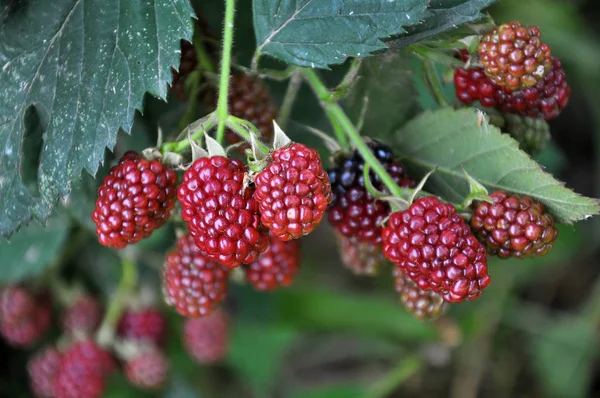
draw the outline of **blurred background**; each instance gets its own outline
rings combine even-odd
[[[256,293],[248,286],[232,284],[226,307],[231,316],[230,343],[227,357],[218,366],[197,366],[185,354],[180,340],[181,318],[168,309],[170,330],[168,350],[172,362],[173,380],[165,391],[154,394],[142,393],[132,388],[119,375],[111,379],[106,397],[234,398],[241,397],[331,398],[436,397],[464,398],[487,397],[600,397],[600,358],[598,351],[600,324],[600,218],[560,227],[560,237],[550,255],[539,259],[517,260],[490,260],[491,285],[478,301],[452,306],[446,315],[434,322],[419,322],[403,309],[395,293],[390,269],[383,269],[377,278],[354,277],[340,262],[331,228],[325,223],[314,233],[303,240],[303,262],[294,286],[272,293]],[[553,141],[536,159],[556,177],[581,194],[600,198],[600,14],[600,2],[593,0],[502,0],[488,10],[498,24],[512,20],[539,26],[552,51],[562,59],[572,91],[570,104],[560,117],[550,122]],[[120,271],[117,253],[96,243],[90,219],[97,182],[87,175],[63,207],[59,209],[46,231],[33,224],[13,239],[12,245],[0,244],[0,261],[26,256],[35,244],[40,276],[48,265],[60,266],[65,279],[83,281],[89,290],[108,297],[118,280]],[[132,137],[122,133],[114,154],[107,152],[107,166],[128,149],[142,149],[154,144],[159,125],[166,135],[176,135],[188,105],[172,98],[166,103],[147,97],[144,116],[137,114]],[[160,294],[159,269],[174,240],[174,231],[167,226],[137,245],[142,281]],[[29,397],[25,367],[28,352],[13,350],[0,341],[0,397]],[[309,89],[302,86],[288,133],[300,141],[318,145],[318,141],[306,133],[301,124],[327,130],[327,122]],[[236,20],[235,62],[247,66],[254,49],[250,0],[240,0]],[[223,3],[219,0],[196,1],[196,9],[218,35],[220,28]],[[413,78],[421,108],[435,106],[424,90],[417,69]],[[285,91],[285,84],[271,83],[272,94],[279,101]],[[344,70],[339,67],[325,75],[334,85]],[[18,268],[0,282],[20,279]],[[202,108],[193,109],[201,117]]]

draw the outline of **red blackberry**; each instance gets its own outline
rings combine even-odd
[[[547,120],[556,118],[568,104],[570,92],[570,88],[566,80],[566,74],[558,57],[552,57],[552,65],[545,77],[532,87],[514,91],[501,87],[488,78],[483,72],[483,68],[472,68],[468,69],[458,68],[455,73],[454,80],[457,98],[463,103],[468,104],[478,101],[485,107],[494,107],[505,112],[536,118],[542,117]]]
[[[228,319],[225,313],[221,311],[216,311],[209,316],[197,318],[189,318],[185,320],[183,335],[183,343],[189,355],[199,364],[211,364],[219,361],[224,357],[228,347]]]
[[[32,317],[36,309],[35,298],[26,290],[17,286],[5,286],[0,292],[0,323],[5,324],[15,324],[20,322],[21,320]]]
[[[103,307],[98,300],[90,296],[83,296],[79,298],[69,307],[65,311],[62,318],[62,327],[65,332],[71,335],[75,335],[79,334],[86,335],[91,335],[97,330],[102,320],[104,313]]]
[[[419,288],[416,283],[403,273],[399,268],[395,268],[393,273],[395,280],[396,291],[400,295],[400,299],[405,308],[417,318],[423,320],[432,320],[438,317],[444,313],[448,306],[440,295],[431,290],[425,291]]]
[[[328,220],[343,236],[355,238],[359,241],[366,241],[376,245],[381,245],[381,224],[391,213],[389,205],[383,201],[376,200],[366,191],[363,173],[365,161],[357,150],[351,154],[338,156],[335,167],[328,170],[332,188],[332,201],[328,210]],[[414,187],[414,182],[406,174],[405,170],[401,164],[395,161],[391,148],[378,142],[369,142],[368,145],[375,156],[398,185],[402,187]],[[377,190],[386,191],[385,186],[377,174],[370,172],[370,179]]]
[[[368,241],[360,241],[355,237],[347,237],[337,232],[336,236],[338,244],[338,251],[342,262],[344,266],[352,271],[356,275],[362,275],[373,276],[377,274],[380,268],[386,261],[380,245],[376,245]]]
[[[382,233],[384,254],[389,260],[398,265],[403,272],[416,282],[422,290],[432,290],[440,294],[446,302],[457,302],[476,299],[490,282],[486,260],[485,248],[470,231],[469,227],[452,205],[443,203],[435,197],[418,198],[406,211],[393,213]]]
[[[96,231],[101,244],[107,246],[120,249],[149,236],[156,229],[162,226],[168,217],[175,204],[177,176],[175,171],[164,167],[159,160],[147,160],[141,157],[136,152],[129,151],[121,159],[117,166],[113,167],[98,190],[98,197],[95,208],[91,217],[96,224]]]
[[[123,338],[130,340],[135,340],[148,341],[154,344],[158,347],[164,347],[167,329],[167,322],[163,313],[157,308],[146,308],[138,310],[131,310],[124,313],[118,324],[118,335]],[[192,240],[192,245],[195,245]]]
[[[49,328],[51,323],[51,303],[49,300],[43,301],[36,305],[30,310],[27,303],[30,299],[34,299],[29,293],[19,288],[11,293],[6,292],[2,299],[6,301],[15,300],[11,305],[6,304],[3,309],[5,315],[4,320],[0,321],[0,333],[7,342],[14,347],[21,348],[26,348],[37,342],[46,332]],[[43,294],[40,298],[44,298]],[[12,319],[12,322],[7,321]]]
[[[56,397],[54,385],[55,379],[62,357],[59,351],[54,347],[50,346],[36,353],[29,361],[27,367],[29,377],[30,387],[33,393],[36,398],[53,398]]]
[[[277,111],[272,102],[270,94],[266,85],[261,81],[251,76],[240,74],[231,77],[229,85],[229,93],[230,113],[234,116],[249,121],[257,127],[261,134],[262,138],[265,142],[271,142],[273,133],[273,122],[277,116]],[[226,134],[227,141],[232,144],[243,141],[235,132],[228,130]]]
[[[301,144],[293,143],[282,148],[275,150],[271,155],[271,161],[265,168],[257,174],[254,181],[256,188],[254,196],[259,204],[262,224],[269,228],[274,236],[285,241],[299,238],[311,232],[318,226],[331,199],[331,188],[328,176],[322,166],[318,152]]]
[[[533,86],[544,77],[551,67],[551,52],[549,47],[541,42],[541,32],[536,26],[524,27],[518,22],[509,22],[496,27],[484,36],[479,45],[478,52],[486,74],[498,85],[514,90],[522,89]]]
[[[114,363],[112,358],[109,353],[103,350],[90,340],[77,342],[64,353],[57,371],[55,381],[55,388],[56,398],[98,398],[102,395],[104,388],[104,381],[109,372],[114,368]]]
[[[558,231],[555,227],[553,217],[545,211],[544,206],[529,197],[522,197],[514,196],[502,191],[497,191],[490,195],[494,203],[483,202],[478,205],[471,219],[471,225],[480,240],[485,243],[490,253],[503,258],[514,257],[519,258],[529,256],[539,256],[547,254],[551,249],[558,235]]]
[[[180,238],[177,243],[177,249],[167,256],[167,263],[164,270],[163,281],[165,300],[168,305],[175,307],[178,313],[184,316],[202,316],[210,314],[213,310],[226,296],[228,275],[229,270],[216,262],[209,260],[203,252],[197,248],[192,237],[187,235]]]
[[[169,367],[167,359],[162,352],[155,350],[150,350],[140,354],[127,361],[125,365],[125,373],[128,380],[132,385],[145,390],[156,390],[161,388],[165,383],[168,375]]]
[[[266,251],[259,256],[258,260],[248,266],[246,270],[246,280],[258,290],[263,291],[269,291],[274,290],[281,286],[288,286],[292,283],[298,268],[300,255],[299,242],[295,240],[291,241],[282,241],[270,234],[270,243]]]
[[[251,187],[245,186],[246,166],[238,160],[217,156],[207,158],[200,158],[185,172],[183,181],[178,190],[178,196],[182,206],[182,218],[187,222],[188,228],[198,247],[210,258],[231,268],[254,262],[260,253],[265,250],[268,244],[268,236],[259,229],[259,221],[258,202],[252,197],[253,191]]]

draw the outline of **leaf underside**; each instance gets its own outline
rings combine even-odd
[[[395,50],[453,29],[458,27],[463,24],[481,20],[486,16],[480,12],[497,1],[495,0],[433,0],[429,6],[427,13],[423,20],[420,24],[407,28],[407,33],[395,39],[385,42],[390,49]]]
[[[382,39],[407,32],[405,27],[416,24],[425,16],[428,0],[381,1],[377,0],[255,0],[253,4],[254,24],[258,52],[269,55],[291,64],[321,68],[326,68],[330,65],[343,63],[347,57],[362,57],[386,48]]]
[[[600,208],[597,200],[582,196],[568,189],[560,182],[547,173],[525,153],[519,149],[516,141],[495,127],[488,124],[481,112],[471,108],[456,110],[448,107],[434,112],[426,111],[399,130],[395,138],[399,154],[415,179],[418,179],[437,166],[436,172],[428,178],[427,190],[455,203],[460,203],[467,196],[469,189],[462,167],[474,178],[485,186],[490,192],[501,190],[531,197],[544,204],[557,221],[563,223],[570,223],[587,218],[598,213]]]
[[[105,148],[114,146],[120,128],[130,132],[135,110],[141,108],[144,92],[165,98],[168,84],[171,80],[170,68],[179,62],[179,40],[191,38],[193,12],[187,0],[134,1],[130,0],[69,0],[61,1],[31,0],[27,2],[17,2],[0,12],[0,128],[0,234],[8,235],[32,218],[45,221],[58,197],[68,195],[72,180],[79,178],[84,168],[93,175],[103,160]],[[37,147],[29,144],[38,142]]]

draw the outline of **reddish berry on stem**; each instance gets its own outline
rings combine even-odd
[[[219,310],[206,317],[194,318],[189,318],[185,320],[183,335],[183,339],[184,345],[188,353],[197,363],[204,364],[211,364],[217,362],[223,358],[228,348],[228,320],[227,316],[223,311]]]
[[[74,304],[67,308],[63,314],[62,323],[62,327],[64,331],[71,335],[80,334],[85,334],[89,335],[95,332],[102,320],[104,313],[103,307],[96,298],[89,296],[84,296],[77,299]]]
[[[338,251],[342,262],[344,266],[352,271],[356,275],[375,276],[378,272],[380,268],[386,261],[380,245],[376,245],[367,241],[361,241],[354,237],[347,237],[337,232],[336,236],[338,245]]]
[[[509,22],[496,27],[484,36],[479,45],[478,52],[486,74],[497,84],[513,90],[518,90],[533,86],[544,77],[551,67],[551,50],[546,44],[542,43],[540,38],[541,34],[540,30],[534,26],[526,27],[517,22]]]
[[[416,283],[403,273],[399,268],[395,268],[393,273],[395,280],[395,284],[396,290],[404,307],[417,318],[423,320],[432,320],[438,317],[444,313],[448,306],[440,295],[431,290],[425,291],[419,288]]]
[[[311,232],[318,226],[331,199],[331,188],[328,176],[322,166],[319,154],[313,149],[309,148],[302,144],[293,143],[273,152],[271,156],[271,161],[266,168],[259,172],[254,181],[256,188],[254,196],[260,206],[261,222],[270,229],[272,234],[278,238],[285,241],[299,238]]]
[[[258,260],[248,266],[246,270],[246,280],[258,290],[265,291],[269,291],[274,290],[281,286],[288,286],[292,283],[298,268],[300,255],[299,242],[295,240],[291,241],[282,241],[272,235],[270,237],[270,243],[266,251],[261,254]]]
[[[418,198],[406,211],[393,213],[382,233],[384,254],[389,260],[398,265],[403,272],[416,282],[422,290],[432,290],[440,294],[446,302],[457,302],[476,299],[490,282],[488,272],[485,248],[470,231],[469,227],[452,205],[443,203],[435,197]]]
[[[117,328],[119,336],[126,339],[131,340],[147,341],[152,343],[159,347],[164,347],[167,329],[167,322],[163,313],[157,308],[146,308],[138,310],[130,310],[124,313],[119,322]]]
[[[54,347],[49,346],[38,352],[31,358],[30,358],[27,366],[31,390],[36,398],[56,398],[55,389],[54,385],[55,379],[62,357],[59,351]]]
[[[23,319],[31,317],[35,311],[36,306],[34,297],[26,290],[17,286],[5,286],[0,292],[0,323],[9,324],[19,323]]]
[[[389,205],[384,201],[374,199],[368,192],[365,186],[363,171],[365,162],[358,151],[354,151],[351,155],[339,156],[335,159],[335,167],[328,171],[332,189],[332,200],[328,210],[328,220],[340,233],[347,237],[351,237],[359,241],[367,241],[376,245],[381,245],[381,223],[388,217],[391,212]],[[391,148],[378,142],[369,142],[367,145],[395,182],[402,187],[411,187],[415,184],[406,174],[404,167],[399,163],[395,161]],[[379,191],[387,191],[387,189],[377,174],[370,171],[370,179],[375,189]]]
[[[184,180],[178,190],[178,196],[182,206],[182,215],[197,245],[209,258],[232,268],[255,261],[260,253],[265,250],[268,244],[268,236],[259,229],[260,220],[257,201],[252,197],[253,189],[245,185],[246,166],[238,160],[217,156],[207,158],[200,158],[184,173]]]
[[[129,150],[121,159],[117,166],[113,167],[98,190],[98,197],[95,208],[91,217],[96,224],[96,231],[101,244],[112,248],[121,249],[151,235],[153,231],[164,224],[175,204],[177,176],[175,171],[167,168],[158,160],[146,160],[136,153]]]
[[[177,249],[168,255],[163,277],[163,289],[166,303],[175,308],[180,315],[193,317],[208,315],[226,297],[229,269],[216,262],[208,259],[206,255],[198,248],[191,236],[185,235],[178,239]]]
[[[547,254],[551,249],[558,235],[558,231],[555,227],[553,217],[545,211],[544,206],[529,197],[520,197],[501,191],[496,191],[490,195],[494,203],[482,202],[476,208],[471,220],[471,226],[481,241],[485,243],[490,253],[503,258],[514,257],[519,258],[529,256],[539,256]]]
[[[9,286],[2,289],[0,296],[0,334],[11,346],[19,348],[26,348],[37,342],[49,328],[51,323],[51,300],[43,295],[36,298],[23,288],[13,286]],[[39,304],[35,302],[39,299]]]
[[[127,361],[125,365],[125,373],[128,380],[132,385],[145,390],[156,390],[161,388],[165,383],[168,375],[169,367],[167,359],[162,352],[155,350],[150,350],[140,354]]]

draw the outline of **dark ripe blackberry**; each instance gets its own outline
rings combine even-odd
[[[555,227],[553,217],[545,211],[544,206],[529,197],[521,197],[501,191],[496,191],[490,195],[494,203],[483,202],[478,205],[471,219],[471,225],[477,236],[487,247],[489,252],[502,258],[514,257],[518,258],[530,256],[539,256],[547,254],[551,249],[558,235],[558,231]]]
[[[431,290],[425,291],[419,288],[418,285],[402,272],[400,268],[396,267],[393,272],[395,280],[395,287],[397,292],[404,307],[417,318],[423,320],[431,320],[435,319],[444,313],[447,309],[448,305],[439,294]]]
[[[367,241],[377,245],[381,244],[381,223],[390,213],[390,206],[385,202],[376,200],[367,192],[364,181],[364,160],[357,150],[351,154],[338,156],[335,162],[337,166],[328,170],[329,176],[331,181],[333,198],[328,210],[328,220],[340,233],[347,237],[354,237],[360,241]],[[378,142],[372,141],[367,144],[375,156],[398,185],[402,187],[414,187],[414,182],[406,174],[404,167],[399,163],[394,161],[394,156],[391,148]],[[375,173],[371,172],[370,177],[374,187],[380,191],[386,191],[386,187]]]

